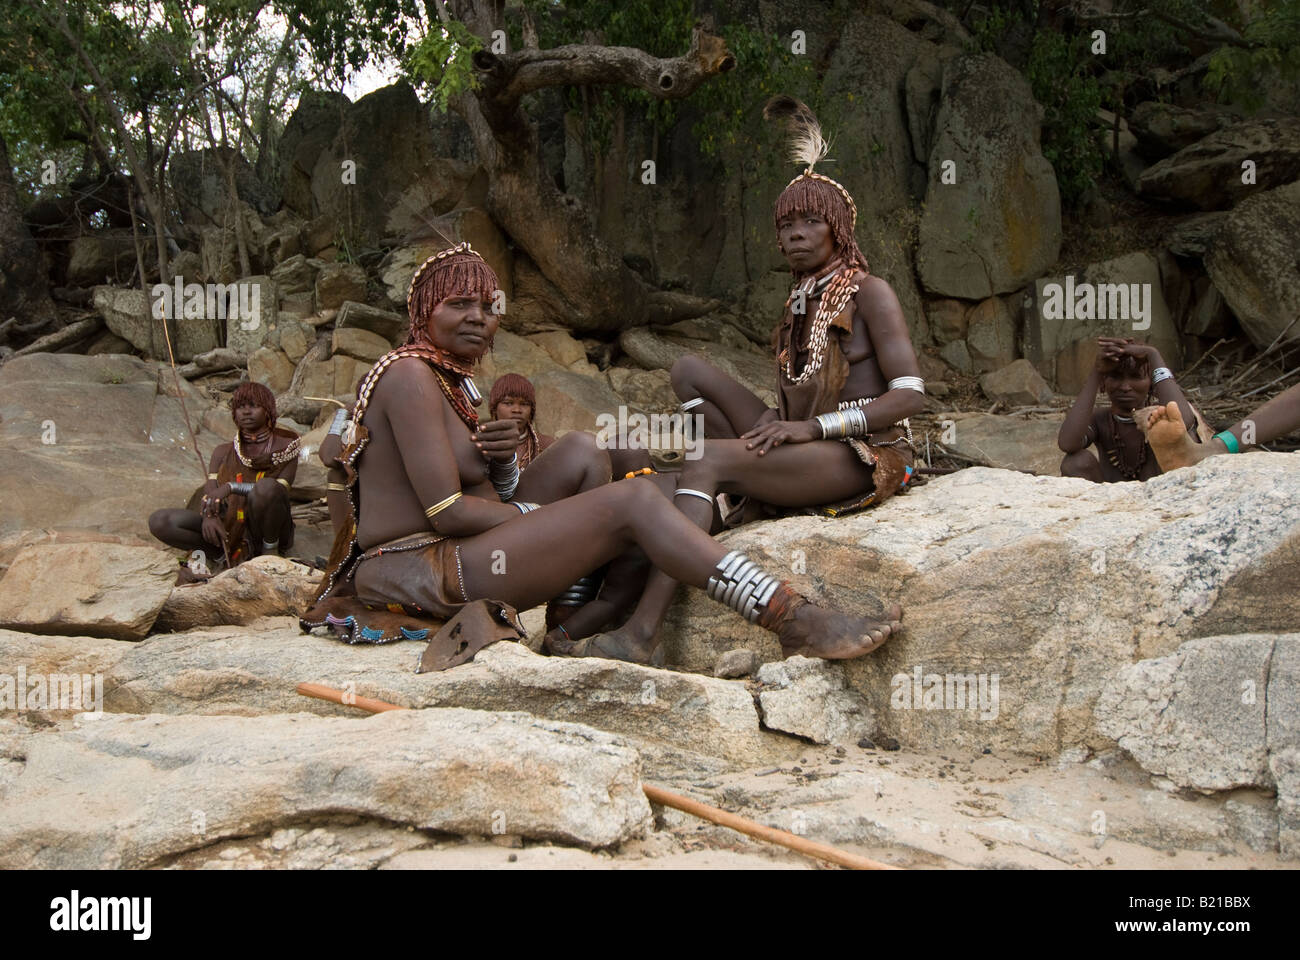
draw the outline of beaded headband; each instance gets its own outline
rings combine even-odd
[[[823,182],[835,188],[845,202],[851,214],[850,235],[856,229],[857,209],[855,202],[845,187],[838,182],[814,171],[815,164],[825,159],[831,146],[823,134],[820,123],[808,106],[795,98],[784,95],[778,95],[771,98],[764,107],[764,119],[785,124],[790,140],[790,160],[804,165],[804,171],[787,184],[786,191],[803,179]]]
[[[409,284],[406,299],[408,315],[411,311],[411,301],[415,287],[425,270],[432,265],[457,254],[467,254],[481,261],[486,262],[482,256],[473,250],[469,242],[465,241],[452,247],[443,250],[427,258],[415,272]]]
[[[851,213],[851,231],[856,230],[856,221],[858,213],[855,202],[845,187],[837,181],[818,173],[813,172],[811,166],[802,173],[791,180],[786,189],[803,179],[810,179],[824,182],[835,188],[840,194],[846,203]]]

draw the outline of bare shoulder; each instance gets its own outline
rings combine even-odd
[[[403,357],[391,363],[373,386],[370,401],[371,405],[384,404],[388,398],[399,395],[404,397],[432,392],[440,395],[435,374],[428,364],[417,357]]]
[[[868,313],[883,310],[900,310],[899,301],[890,284],[882,278],[859,271],[854,281],[858,284],[858,291],[855,298],[859,305],[867,309]]]
[[[895,333],[906,334],[907,327],[900,303],[889,283],[881,278],[867,274],[860,284],[854,299],[858,314],[870,329],[878,336],[891,335]]]

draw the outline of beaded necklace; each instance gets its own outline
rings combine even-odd
[[[1126,456],[1121,450],[1123,443],[1119,434],[1119,422],[1133,423],[1132,418],[1122,418],[1112,412],[1110,416],[1112,421],[1112,440],[1111,449],[1107,451],[1109,461],[1126,480],[1137,480],[1146,462],[1148,445],[1144,441],[1140,449],[1136,466],[1132,468],[1128,466]]]
[[[300,438],[294,437],[283,450],[270,452],[271,466],[278,467],[297,457],[300,446]],[[240,462],[247,468],[256,469],[253,461],[257,457],[250,458],[243,453],[240,434],[237,430],[233,440],[233,449]],[[262,443],[271,439],[271,431],[267,431],[265,435],[260,435],[249,439],[255,443]]]
[[[778,358],[788,380],[795,384],[804,383],[821,368],[825,356],[829,326],[847,305],[852,296],[858,292],[858,285],[852,283],[853,268],[843,267],[819,278],[808,278],[793,290],[786,303],[786,309],[790,308],[796,294],[802,291],[806,295],[814,292],[820,284],[825,283],[810,333],[807,359],[803,369],[797,376],[794,371],[795,356],[797,349],[793,320],[790,326],[790,342]]]
[[[438,380],[440,388],[458,415],[471,431],[477,430],[478,416],[465,395],[463,387],[456,392],[447,381],[445,374],[447,367],[454,373],[459,373],[463,364],[451,364],[446,361],[451,355],[436,347],[421,343],[404,346],[391,351],[380,358],[365,377],[358,393],[358,398],[351,424],[344,438],[344,446],[349,446],[354,442],[375,386],[388,367],[397,360],[412,357],[422,359],[432,367]]]
[[[435,366],[444,370],[452,372],[462,377],[468,377],[472,375],[474,362],[457,356],[435,345],[428,337],[427,330],[421,329],[417,331],[417,338],[400,349],[404,349],[408,347],[416,347],[426,352],[424,359],[429,360]]]
[[[519,467],[521,470],[538,457],[540,447],[540,438],[534,426],[530,421],[526,429],[519,453]]]
[[[444,395],[460,418],[472,432],[477,431],[478,421],[477,413],[468,401],[464,389],[454,390],[441,369],[434,367],[434,372]]]

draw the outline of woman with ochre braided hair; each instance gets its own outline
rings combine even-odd
[[[469,374],[492,340],[499,321],[489,308],[498,282],[490,267],[465,243],[430,258],[414,276],[408,300],[412,328],[407,343],[381,358],[364,381],[342,458],[348,470],[350,500],[356,515],[356,538],[348,555],[327,574],[322,597],[303,621],[305,628],[329,624],[351,641],[426,636],[431,621],[447,620],[472,601],[491,598],[525,610],[558,595],[579,577],[606,564],[635,544],[657,565],[673,577],[703,589],[755,622],[776,632],[786,653],[836,658],[855,657],[877,646],[897,627],[895,610],[882,621],[852,617],[812,604],[738,552],[728,551],[690,521],[644,476],[609,484],[608,460],[590,434],[568,433],[521,474],[514,458],[518,430],[477,422]],[[559,468],[543,469],[549,458],[563,465],[578,458],[553,456],[570,437],[606,459],[602,482],[566,498],[560,486],[580,487]]]
[[[492,386],[489,397],[489,412],[494,419],[513,419],[518,426],[520,435],[517,451],[519,469],[523,470],[555,441],[554,437],[539,433],[536,427],[536,391],[531,381],[519,374],[508,373],[499,377]]]
[[[684,414],[703,414],[706,438],[701,458],[684,462],[673,501],[690,523],[709,530],[717,494],[742,498],[730,513],[753,517],[790,510],[836,516],[878,505],[909,483],[914,455],[907,418],[923,410],[923,385],[908,328],[896,295],[885,280],[871,275],[855,238],[856,205],[844,186],[812,170],[828,149],[816,119],[805,105],[786,96],[769,101],[764,116],[786,122],[792,135],[793,159],[806,167],[778,197],[774,217],[778,247],[790,266],[794,283],[775,337],[778,406],[774,408],[700,357],[686,356],[673,365],[672,381]],[[620,629],[587,640],[606,656],[649,662],[657,646],[656,634],[676,588],[670,570],[653,574],[633,616]]]
[[[231,442],[219,445],[212,453],[207,481],[192,497],[186,509],[158,509],[148,519],[152,535],[170,546],[192,552],[201,551],[206,557],[209,573],[262,554],[284,553],[293,545],[294,527],[290,511],[289,491],[296,473],[300,439],[294,431],[276,426],[277,408],[273,392],[261,383],[241,383],[234,392],[229,405],[238,430]]]

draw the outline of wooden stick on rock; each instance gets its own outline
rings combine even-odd
[[[860,870],[895,870],[899,868],[780,830],[649,784],[643,784],[643,790],[649,801],[679,810],[758,839],[782,846],[809,857]],[[295,688],[298,694],[347,706],[352,706],[374,713],[408,709],[380,700],[346,694],[342,691],[314,683],[302,683]]]

